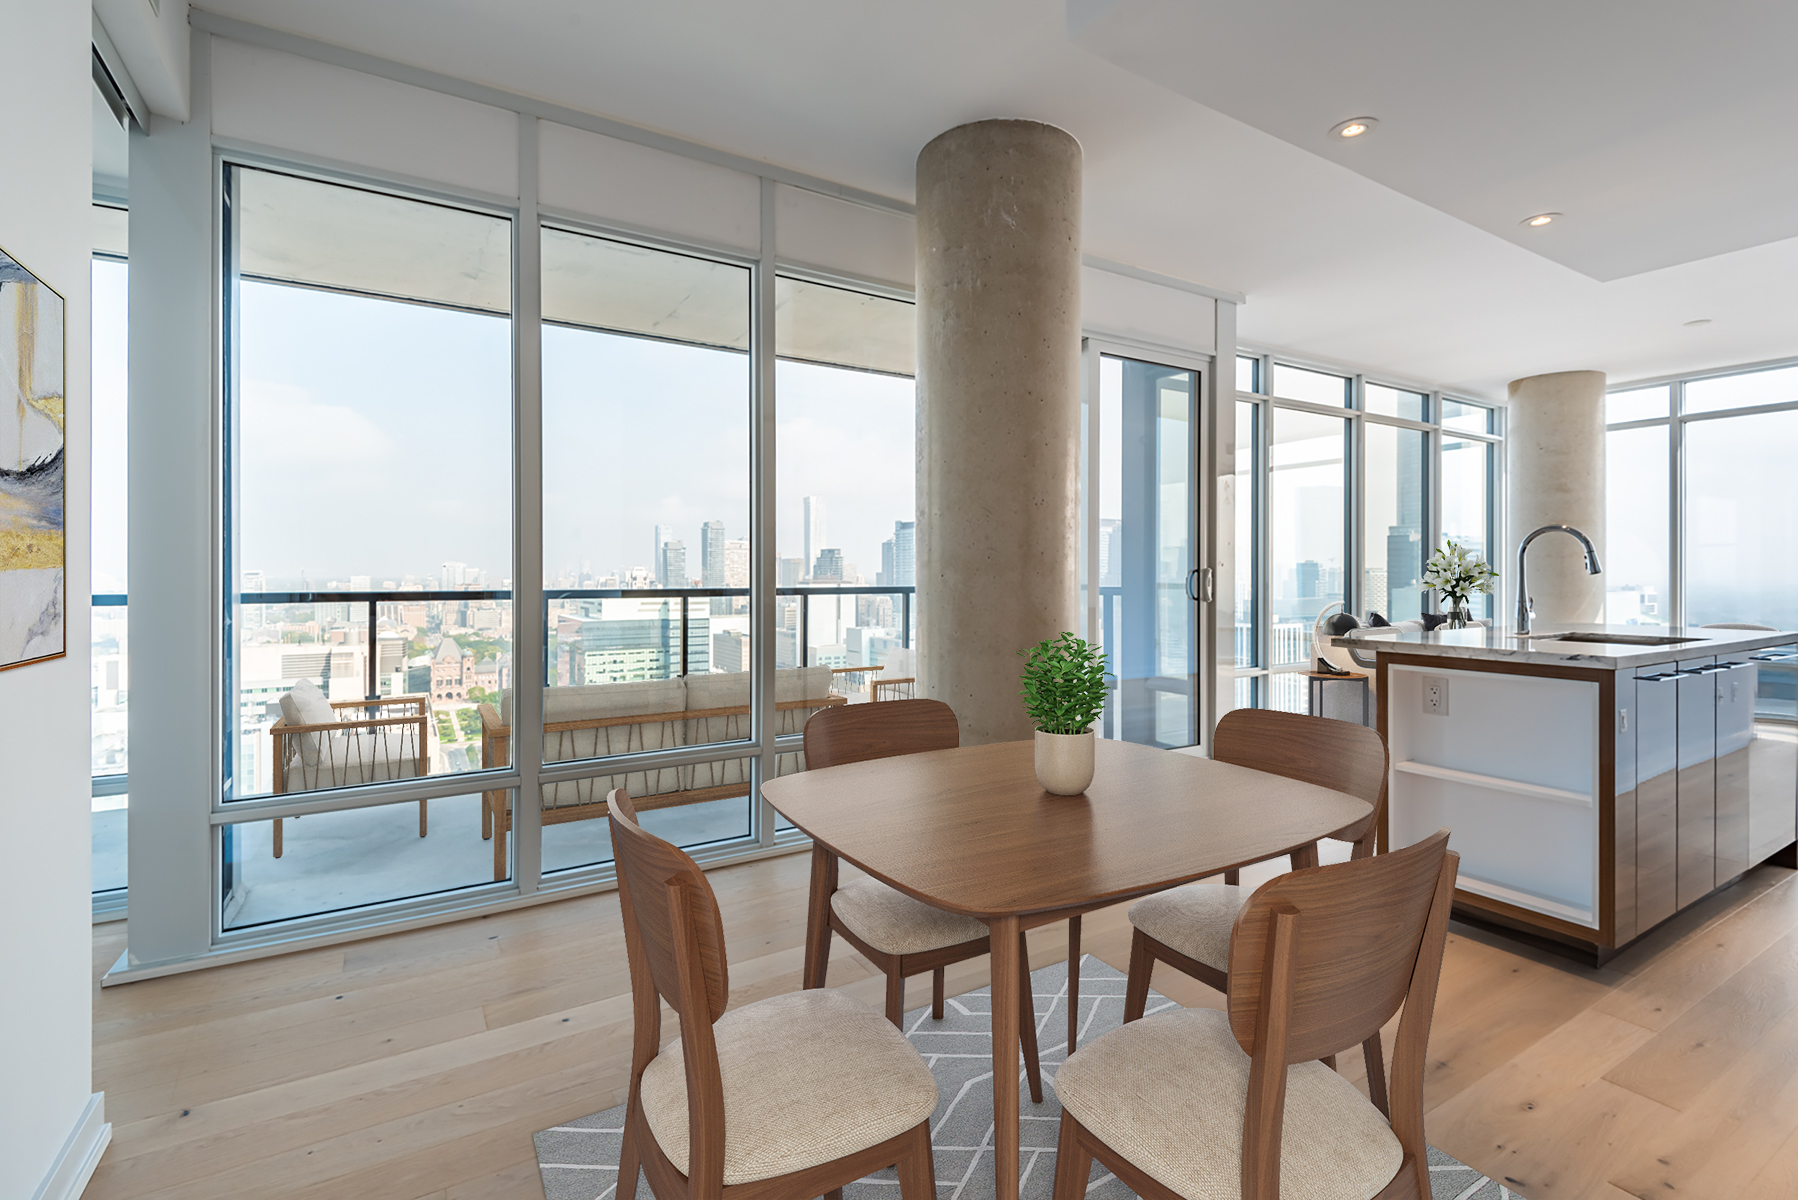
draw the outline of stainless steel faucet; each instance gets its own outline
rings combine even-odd
[[[1523,538],[1518,548],[1516,576],[1517,602],[1514,632],[1519,635],[1529,633],[1533,599],[1529,596],[1525,563],[1527,550],[1533,540],[1543,533],[1554,531],[1564,532],[1576,538],[1584,546],[1585,568],[1588,575],[1599,575],[1601,570],[1598,554],[1590,539],[1577,528],[1562,524],[1549,524],[1536,529]]]

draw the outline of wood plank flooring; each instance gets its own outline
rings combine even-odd
[[[87,1192],[91,1200],[205,1200],[251,1196],[264,1200],[542,1200],[531,1141],[533,1131],[620,1103],[626,1085],[631,1029],[628,971],[613,893],[100,991],[97,980],[123,949],[124,923],[95,927],[95,1087],[104,1091],[115,1138]],[[1766,1200],[1798,1194],[1798,876],[1764,866],[1598,970],[1458,924],[1452,927],[1431,1044],[1427,1129],[1432,1142],[1535,1199],[1682,1195],[1714,1200]],[[800,854],[716,870],[710,875],[725,916],[733,1007],[799,986],[809,857]],[[1121,906],[1085,918],[1083,948],[1121,969],[1127,965],[1130,929]],[[829,982],[880,1008],[881,978],[837,939]],[[1154,986],[1188,1005],[1220,1006],[1221,996],[1162,967]],[[1059,924],[1030,935],[1033,965],[1055,961],[1066,949]],[[985,960],[949,969],[951,994],[985,984]],[[909,1004],[928,1002],[928,976],[912,981]],[[1346,1055],[1343,1073],[1363,1085],[1359,1055]]]

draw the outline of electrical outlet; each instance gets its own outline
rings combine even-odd
[[[1618,708],[1618,731],[1626,734],[1629,730],[1629,710],[1626,708]]]
[[[1421,679],[1423,712],[1427,715],[1447,716],[1449,711],[1448,679],[1441,677],[1424,675]]]

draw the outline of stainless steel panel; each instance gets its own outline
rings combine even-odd
[[[1754,708],[1757,692],[1758,671],[1754,662],[1723,660],[1710,676],[1714,690],[1714,712],[1716,747],[1716,817],[1715,878],[1719,885],[1740,876],[1750,865],[1751,748],[1755,739]]]
[[[1637,845],[1637,751],[1638,721],[1635,678],[1627,672],[1619,672],[1616,681],[1614,724],[1614,783],[1612,857],[1613,873],[1611,945],[1618,946],[1632,940],[1638,933],[1636,901]]]
[[[1635,844],[1637,933],[1644,932],[1674,914],[1677,909],[1677,791],[1678,675],[1670,666],[1640,669],[1635,680],[1636,837]]]
[[[1678,815],[1677,886],[1678,906],[1682,909],[1709,894],[1716,887],[1716,774],[1715,685],[1710,675],[1697,669],[1712,666],[1712,658],[1681,660],[1677,685],[1677,809]]]
[[[1759,864],[1798,840],[1798,646],[1753,653],[1749,658],[1757,672],[1754,712],[1755,736],[1749,745],[1749,864]]]

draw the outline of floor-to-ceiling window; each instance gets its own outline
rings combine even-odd
[[[550,765],[749,737],[751,488],[750,269],[745,265],[551,227],[543,231],[543,558],[546,605],[543,762]],[[688,847],[752,837],[756,816],[741,755],[625,774],[600,769],[543,783],[543,870],[555,871],[610,861],[611,849],[600,805],[611,787],[626,786],[640,799],[649,829]],[[716,718],[686,719],[678,713],[719,710]],[[512,725],[509,697],[502,723]]]
[[[1477,402],[1266,355],[1237,357],[1236,704],[1303,712],[1309,705],[1304,673],[1313,665],[1313,630],[1320,616],[1344,609],[1364,620],[1376,613],[1392,622],[1416,618],[1436,607],[1421,578],[1431,551],[1450,539],[1485,558],[1497,542],[1497,501],[1502,431],[1499,411]],[[1476,598],[1475,615],[1491,615],[1491,600]]]
[[[483,768],[480,709],[513,685],[511,221],[504,215],[246,165],[225,169],[226,326],[225,708],[227,728],[221,772],[221,930],[229,931],[476,885],[492,879],[480,793],[445,781]],[[314,807],[275,819],[257,819],[257,801]]]
[[[1678,624],[1746,623],[1798,629],[1798,529],[1780,499],[1790,488],[1791,463],[1798,458],[1798,364],[1780,363],[1619,388],[1607,396],[1607,577],[1606,621],[1617,623]]]
[[[126,212],[121,208],[97,205],[94,210],[96,252],[92,261],[91,390],[92,399],[91,452],[92,609],[91,670],[92,869],[97,908],[118,906],[127,885],[127,852],[130,678],[126,532],[127,302]]]

